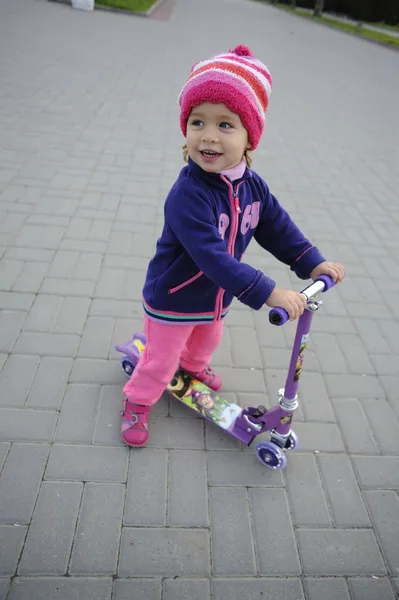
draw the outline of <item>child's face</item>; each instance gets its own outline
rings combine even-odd
[[[189,157],[205,171],[213,173],[236,166],[241,162],[246,149],[249,149],[248,136],[246,129],[244,128],[238,115],[230,111],[224,103],[212,104],[207,102],[193,108],[188,119],[186,139]]]

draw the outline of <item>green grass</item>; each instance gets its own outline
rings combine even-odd
[[[273,6],[277,7],[305,18],[325,24],[344,31],[356,34],[362,37],[370,39],[379,42],[388,46],[394,46],[399,48],[399,37],[391,36],[388,32],[384,33],[371,30],[364,27],[360,28],[356,25],[339,21],[331,17],[326,16],[318,17],[313,17],[311,12],[298,8],[293,9],[290,5],[277,2]],[[259,1],[263,2],[266,0],[261,0]]]
[[[146,12],[151,6],[155,4],[156,0],[95,0],[95,3],[103,6],[132,11],[139,12]]]
[[[374,23],[370,23],[370,24],[375,26],[381,28],[397,32],[399,32],[399,24],[395,25],[389,25],[385,23],[381,22],[372,22]]]

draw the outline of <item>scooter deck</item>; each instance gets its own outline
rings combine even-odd
[[[233,402],[227,400],[212,390],[207,386],[181,370],[178,370],[167,387],[165,391],[185,405],[201,415],[202,417],[234,435],[233,430],[236,419],[242,413],[243,409]]]

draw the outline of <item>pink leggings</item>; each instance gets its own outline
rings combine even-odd
[[[172,325],[152,321],[145,316],[144,331],[147,341],[144,352],[130,379],[125,385],[123,391],[129,401],[142,405],[151,405],[157,402],[180,364],[182,368],[191,372],[201,372],[209,363],[212,355],[221,341],[223,329],[223,321],[194,325]]]

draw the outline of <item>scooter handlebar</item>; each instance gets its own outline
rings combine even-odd
[[[310,285],[301,292],[306,298],[308,302],[320,292],[325,292],[332,288],[337,283],[328,275],[321,275]],[[286,310],[280,307],[276,307],[271,309],[269,313],[269,322],[273,325],[277,326],[281,326],[289,320],[289,316]]]

